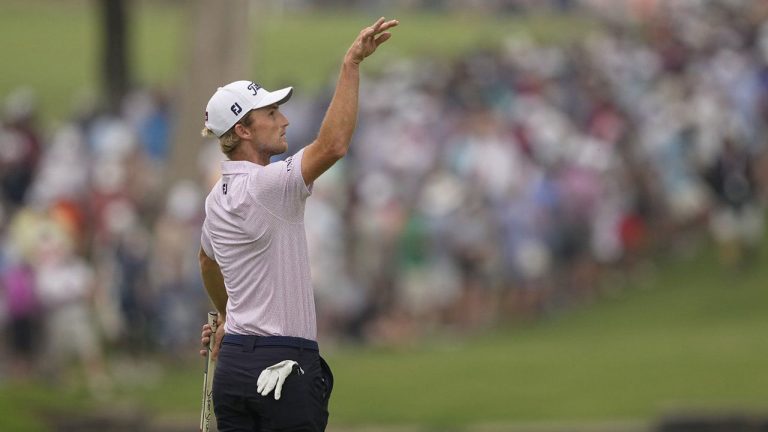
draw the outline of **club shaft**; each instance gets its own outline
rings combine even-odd
[[[215,336],[217,328],[217,312],[208,312],[208,323],[211,328],[211,335],[208,343],[206,360],[204,372],[204,376],[200,425],[200,432],[208,432],[213,418],[214,420],[212,394],[212,386],[215,369],[215,360],[212,355],[212,350],[215,344]]]

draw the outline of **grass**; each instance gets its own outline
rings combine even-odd
[[[721,274],[712,256],[703,254],[690,261],[665,264],[656,278],[617,297],[526,329],[509,329],[454,344],[430,344],[413,351],[353,351],[331,357],[337,373],[338,389],[334,396],[334,419],[343,423],[412,423],[436,426],[473,424],[486,422],[589,421],[650,419],[674,410],[721,409],[768,410],[768,377],[762,371],[768,359],[768,346],[760,342],[768,332],[768,318],[764,312],[768,299],[766,261],[752,272],[735,277]]]
[[[83,7],[68,7],[66,3],[37,3],[12,1],[3,3],[0,7],[0,38],[3,42],[0,46],[0,57],[3,61],[0,83],[0,97],[4,98],[10,91],[19,86],[28,86],[35,90],[48,116],[61,117],[70,110],[74,96],[84,89],[95,89],[94,84],[96,77],[96,36],[95,15]]]
[[[403,16],[385,11],[377,11],[366,15],[355,15],[332,13],[293,14],[288,16],[265,20],[256,30],[256,39],[266,41],[258,52],[261,57],[254,64],[254,73],[270,83],[297,82],[310,89],[315,89],[327,83],[328,77],[335,76],[340,59],[359,30],[373,22],[381,13],[400,20],[400,26],[392,30],[394,36],[383,51],[370,59],[369,70],[375,70],[393,59],[404,57],[415,58],[450,58],[459,54],[497,46],[506,38],[524,35],[547,42],[562,42],[585,33],[590,25],[588,21],[569,17],[537,16],[521,18],[455,15],[411,14]],[[301,40],[295,40],[285,35],[300,35]]]
[[[46,416],[55,413],[70,413],[75,415],[86,411],[94,406],[94,402],[80,389],[70,392],[52,388],[43,383],[29,383],[4,383],[0,388],[0,430],[22,432],[43,432],[48,430],[46,426],[47,420]]]
[[[590,21],[566,16],[492,17],[476,15],[440,15],[421,13],[400,13],[382,9],[368,12],[333,12],[283,13],[255,11],[252,32],[252,71],[254,78],[267,87],[276,87],[289,82],[303,91],[316,92],[334,76],[342,55],[360,29],[382,15],[397,17],[402,22],[385,52],[372,58],[369,70],[374,70],[394,58],[428,56],[449,57],[480,48],[497,45],[506,37],[524,34],[536,39],[554,42],[570,40],[588,31]],[[0,58],[6,59],[0,75],[0,99],[19,86],[29,86],[38,93],[45,120],[49,123],[64,119],[71,113],[74,100],[98,93],[101,25],[96,3],[82,0],[51,1],[4,0],[0,7]],[[129,3],[130,62],[137,83],[173,88],[185,68],[187,47],[183,42],[190,30],[184,23],[192,22],[188,8],[182,3],[137,1]]]
[[[768,345],[761,343],[768,331],[768,315],[764,314],[768,299],[768,254],[751,270],[737,275],[720,270],[712,253],[707,248],[690,259],[670,259],[661,264],[655,276],[588,307],[579,308],[527,327],[502,328],[472,337],[452,339],[447,335],[416,347],[383,349],[352,347],[334,349],[325,353],[335,372],[336,383],[331,406],[331,425],[414,425],[421,428],[470,428],[474,425],[494,423],[506,424],[549,422],[570,423],[616,421],[648,421],[669,413],[705,410],[711,412],[737,410],[768,413],[768,377],[764,372],[768,357]],[[116,400],[161,416],[196,418],[199,400],[200,364],[189,365],[165,364],[155,382],[141,386],[124,381],[118,389]],[[8,388],[0,394],[0,412],[22,412],[26,415],[0,416],[18,422],[12,430],[41,430],[35,412],[66,409],[77,410],[94,403],[78,392],[66,397],[29,386]]]

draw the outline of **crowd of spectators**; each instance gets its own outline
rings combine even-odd
[[[748,264],[763,237],[768,107],[768,16],[751,2],[651,2],[657,5],[639,15],[611,15],[585,39],[552,47],[516,37],[495,50],[472,51],[456,59],[424,58],[400,59],[363,79],[359,125],[349,155],[317,182],[305,212],[321,337],[383,344],[408,343],[439,329],[477,330],[506,321],[535,319],[600,297],[606,273],[631,274],[644,258],[708,230],[721,248],[723,265],[736,269]],[[0,324],[8,342],[0,352],[4,375],[20,377],[39,371],[55,378],[68,357],[87,367],[90,387],[99,388],[106,381],[105,349],[131,356],[159,353],[173,358],[192,356],[205,311],[210,308],[196,268],[203,203],[222,157],[215,142],[208,142],[200,154],[200,181],[174,181],[165,177],[173,120],[172,109],[161,92],[137,91],[128,97],[119,116],[83,105],[68,123],[49,133],[38,127],[34,94],[22,88],[6,98],[0,132]],[[292,123],[288,129],[289,155],[313,139],[330,94],[308,95],[300,91],[282,108]]]
[[[455,61],[420,58],[400,61],[364,83],[360,124],[355,143],[337,177],[319,182],[307,207],[314,278],[322,323],[374,342],[403,342],[436,328],[480,328],[506,320],[532,319],[599,297],[606,272],[633,275],[642,259],[660,250],[683,250],[702,233],[710,232],[720,248],[723,265],[735,271],[750,263],[763,237],[766,133],[768,122],[768,29],[765,10],[750,2],[656,2],[656,8],[621,9],[622,15],[593,1],[605,24],[584,40],[557,46],[543,46],[520,38],[508,41],[501,49],[469,53]]]

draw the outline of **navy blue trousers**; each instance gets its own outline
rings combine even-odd
[[[270,432],[274,431],[297,432],[302,431],[321,432],[325,430],[328,419],[328,404],[333,386],[333,374],[325,361],[319,354],[316,342],[294,337],[268,337],[233,335],[225,335],[217,362],[213,386],[213,403],[219,432]],[[283,360],[297,361],[305,374],[295,371],[285,379],[280,400],[274,400],[274,391],[264,397],[257,392],[257,380],[262,370]]]

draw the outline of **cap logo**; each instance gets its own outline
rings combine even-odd
[[[231,107],[231,111],[237,116],[238,115],[242,112],[242,108],[238,103],[234,103]]]
[[[262,87],[261,86],[253,82],[251,82],[248,86],[247,88],[252,91],[254,96],[257,95],[258,90]]]

